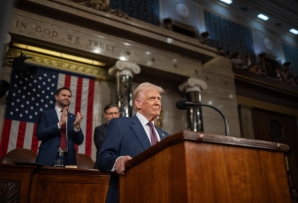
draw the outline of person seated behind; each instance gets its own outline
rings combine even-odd
[[[219,47],[217,49],[217,55],[223,56],[224,55],[224,51],[223,48]]]
[[[107,128],[106,137],[98,156],[98,169],[101,171],[110,173],[110,180],[106,202],[107,203],[118,203],[118,175],[125,175],[125,164],[131,159],[169,135],[168,133],[158,128],[154,124],[154,119],[160,115],[161,109],[161,94],[164,90],[160,87],[147,82],[141,84],[135,89],[133,99],[134,97],[134,105],[137,112],[133,117],[123,117],[111,120]]]
[[[289,71],[289,67],[291,63],[289,62],[285,62],[282,67],[281,70],[286,76],[288,75]]]
[[[249,69],[249,68],[251,64],[250,57],[249,59],[248,55],[245,55],[243,61],[242,69]]]
[[[96,155],[97,158],[98,153],[100,150],[102,146],[104,139],[105,139],[106,131],[108,124],[113,118],[117,118],[120,116],[120,112],[118,106],[115,104],[109,104],[104,107],[104,116],[106,120],[106,121],[103,125],[97,126],[94,130],[94,137],[93,135],[95,145],[97,150]]]
[[[258,74],[257,71],[257,65],[255,64],[251,64],[248,70],[250,70],[248,71],[254,73]]]
[[[241,59],[240,58],[240,54],[239,52],[235,52],[232,57],[231,61],[232,63],[232,67],[235,68],[242,68],[243,64],[243,60]]]
[[[297,196],[298,198],[297,191],[295,188],[291,188],[290,191],[291,199],[291,203],[298,203]]]
[[[259,59],[258,64],[257,62],[258,67],[262,69],[262,74],[265,75],[271,74],[271,70],[267,67],[265,62],[266,58],[266,53],[262,53],[260,54],[259,55]]]
[[[234,52],[228,51],[227,50],[225,57],[225,58],[232,59],[233,53]]]
[[[295,76],[292,83],[290,84],[294,85],[298,85],[298,76]]]

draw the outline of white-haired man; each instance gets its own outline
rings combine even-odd
[[[132,159],[134,157],[166,137],[170,135],[168,133],[154,126],[153,120],[160,115],[161,107],[161,94],[164,90],[160,87],[149,83],[142,83],[134,90],[134,103],[137,113],[132,117],[124,117],[111,120],[108,126],[106,134],[106,138],[98,155],[98,166],[99,170],[105,172],[111,172],[110,181],[106,203],[118,203],[118,175],[125,175],[125,163]]]

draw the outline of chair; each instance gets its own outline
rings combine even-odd
[[[84,154],[76,154],[77,168],[88,169],[94,169],[94,161],[88,156]]]
[[[2,158],[1,163],[13,164],[15,161],[24,162],[30,162],[35,163],[35,162],[37,155],[34,151],[27,149],[21,148],[17,148],[15,149],[14,149],[9,152]]]

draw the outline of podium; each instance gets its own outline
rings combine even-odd
[[[174,135],[172,135],[135,157],[126,165],[126,176],[120,176],[119,183],[119,203],[126,203],[137,202],[148,203],[248,203],[291,203],[284,153],[290,149],[287,145],[278,143],[234,137],[187,131],[183,131]]]

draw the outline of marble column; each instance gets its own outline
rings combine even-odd
[[[132,116],[132,107],[133,103],[132,98],[132,92],[131,88],[132,84],[132,79],[135,74],[139,74],[141,70],[139,66],[139,65],[133,63],[122,61],[117,61],[115,65],[111,68],[108,71],[110,75],[115,77],[116,79],[116,100],[121,113],[120,117],[128,117]]]
[[[187,80],[187,81],[180,85],[179,86],[179,90],[186,93],[186,100],[190,102],[197,103],[201,103],[201,90],[207,88],[207,84],[202,80],[196,77],[192,77]],[[187,129],[192,131],[199,132],[204,132],[203,125],[202,113],[202,109],[200,105],[196,107],[191,107],[186,110],[187,112]]]

